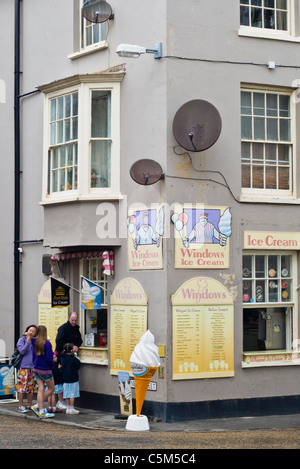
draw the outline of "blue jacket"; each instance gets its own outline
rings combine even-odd
[[[62,355],[61,360],[64,383],[71,383],[79,381],[79,375],[78,370],[80,369],[81,363],[75,356],[72,356],[67,354],[63,356]]]
[[[38,356],[35,353],[35,346],[36,338],[32,338],[31,342],[32,344],[33,366],[34,369],[46,371],[47,370],[52,370],[54,362],[53,361],[53,352],[51,343],[47,340],[44,347],[44,353]]]

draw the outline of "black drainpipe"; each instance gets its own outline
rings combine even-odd
[[[20,332],[20,257],[19,249],[20,231],[20,101],[19,95],[20,93],[20,0],[15,0],[15,20],[14,43],[14,166],[14,233],[14,333],[15,343],[18,341]]]

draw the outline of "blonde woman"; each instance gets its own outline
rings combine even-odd
[[[47,418],[54,417],[54,413],[48,413],[44,407],[44,403],[54,390],[54,380],[52,371],[53,365],[53,352],[51,343],[47,339],[47,330],[45,326],[38,326],[36,338],[31,338],[33,359],[33,369],[38,387],[37,404],[30,408],[41,418]],[[47,391],[45,391],[45,386],[47,386]]]

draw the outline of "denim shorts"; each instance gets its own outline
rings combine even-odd
[[[41,380],[45,382],[50,381],[52,378],[53,380],[53,376],[52,372],[48,374],[40,374],[36,372],[35,373],[35,379],[37,380]]]

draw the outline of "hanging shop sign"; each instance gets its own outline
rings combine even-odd
[[[56,307],[66,307],[70,306],[70,287],[64,283],[52,277],[50,278],[51,282],[51,304],[53,308]]]
[[[163,206],[159,208],[155,208],[131,209],[128,214],[127,224],[128,234],[128,258],[129,270],[148,270],[161,269],[163,268],[162,245],[162,239],[164,232],[164,213]]]
[[[245,231],[244,234],[244,249],[261,249],[265,250],[270,249],[274,250],[278,249],[283,250],[300,250],[300,233],[296,232],[267,232]]]
[[[177,204],[174,208],[174,212],[171,218],[174,225],[175,243],[175,268],[190,269],[221,269],[229,267],[229,248],[231,232],[231,224],[232,216],[229,207],[204,207],[203,204],[189,205],[188,204],[182,205]]]
[[[208,277],[196,277],[182,284],[172,298],[173,340],[173,380],[228,377],[234,376],[234,350],[233,319],[234,315],[233,302],[234,298],[220,282]]]
[[[132,278],[125,278],[117,284],[111,296],[111,304],[110,343],[110,358],[111,374],[117,375],[119,371],[128,371],[131,375],[130,357],[135,345],[139,343],[141,336],[147,331],[147,309],[148,299],[142,287],[139,282]]]
[[[67,322],[68,318],[68,306],[60,306],[52,307],[51,282],[49,278],[42,287],[38,296],[38,325],[44,325],[47,329],[47,333],[50,338],[49,339],[54,350],[56,343],[55,341],[57,333],[57,329],[63,324]]]
[[[80,292],[81,304],[81,309],[101,309],[101,288],[96,284],[90,280],[82,276],[81,277],[81,288]]]

